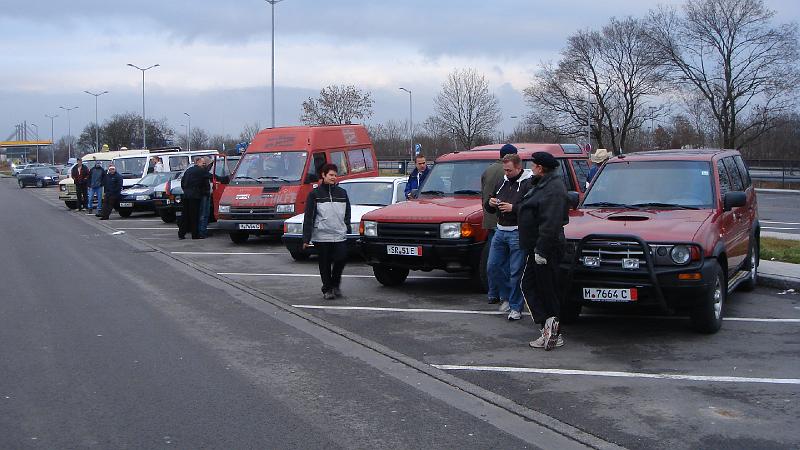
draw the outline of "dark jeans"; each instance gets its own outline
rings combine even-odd
[[[190,199],[184,198],[183,203],[183,234],[191,233],[193,238],[199,238],[200,205],[201,201],[200,199]]]
[[[102,209],[100,215],[105,218],[108,219],[114,207],[116,207],[119,200],[119,195],[106,195],[102,203]]]
[[[208,227],[209,219],[211,212],[211,197],[207,195],[204,195],[200,202],[198,231],[201,236],[206,237],[208,236]]]
[[[548,317],[558,317],[560,313],[560,305],[558,284],[559,266],[560,255],[543,255],[547,260],[547,264],[536,264],[533,250],[529,251],[521,281],[522,292],[536,323],[542,326]]]
[[[334,288],[340,288],[341,276],[347,260],[347,244],[345,240],[341,242],[315,242],[314,245],[318,252],[318,256],[319,270],[322,282],[322,293],[327,292]]]
[[[78,209],[88,208],[88,183],[75,183],[76,190],[77,200]]]

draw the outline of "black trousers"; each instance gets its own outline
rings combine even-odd
[[[200,235],[198,229],[199,229],[200,211],[200,199],[189,199],[185,198],[183,202],[183,234],[191,233],[193,238],[198,238]],[[179,228],[179,236],[181,231]]]
[[[88,208],[88,183],[75,183],[76,190],[77,200],[78,209]]]
[[[326,292],[334,288],[340,287],[342,273],[346,264],[347,256],[347,244],[345,240],[341,242],[315,242],[314,245],[318,252],[318,256],[319,270],[322,282],[322,293]]]
[[[548,317],[558,317],[560,313],[560,295],[558,283],[560,255],[543,256],[547,259],[547,264],[536,264],[534,253],[531,249],[526,259],[526,263],[521,282],[523,295],[532,313],[535,323],[543,325]]]
[[[113,209],[113,208],[117,207],[117,204],[119,200],[119,195],[112,195],[108,194],[110,195],[105,195],[103,201],[102,206],[102,210],[100,213],[101,217],[108,219]]]

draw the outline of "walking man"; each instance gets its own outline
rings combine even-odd
[[[404,191],[406,199],[412,198],[412,190],[418,190],[430,171],[427,166],[425,155],[419,154],[415,155],[415,168],[410,175]]]
[[[323,299],[329,300],[342,296],[340,288],[341,276],[346,263],[347,255],[346,235],[351,232],[351,207],[347,192],[335,184],[339,169],[333,164],[324,164],[320,170],[321,182],[319,186],[309,193],[306,203],[303,226],[303,249],[313,246],[317,249],[320,277],[321,275]]]
[[[496,186],[503,180],[504,175],[502,158],[509,154],[517,154],[517,148],[511,144],[505,144],[500,150],[500,158],[489,166],[484,172],[481,177],[482,204],[486,205],[488,200],[494,195]],[[497,279],[493,279],[487,275],[488,293],[488,304],[495,304],[508,300],[508,281],[509,276],[507,272]],[[496,214],[490,213],[483,214],[482,227],[489,232],[485,245],[491,248],[491,244],[497,223],[497,218]]]
[[[82,158],[77,158],[76,164],[71,171],[71,177],[73,178],[76,189],[78,211],[82,211],[83,209],[88,207],[87,202],[89,168],[82,162]]]
[[[117,206],[123,187],[123,177],[116,170],[115,165],[110,165],[107,173],[104,179],[103,189],[105,198],[102,203],[103,204],[102,211],[100,215],[100,220],[108,220],[112,209]]]
[[[520,245],[517,213],[520,201],[530,188],[531,170],[522,170],[522,163],[520,157],[516,154],[507,154],[502,160],[504,175],[503,179],[495,186],[494,193],[484,205],[485,212],[496,215],[497,225],[491,244],[487,266],[488,278],[496,285],[506,284],[505,289],[508,293],[507,301],[503,301],[499,311],[508,313],[508,320],[520,320],[524,302],[520,286],[520,280],[523,272],[525,259],[525,250]]]
[[[106,173],[99,161],[95,160],[94,165],[89,172],[88,180],[89,186],[88,207],[89,213],[92,213],[94,209],[94,198],[97,197],[97,216],[100,216],[100,212],[102,208],[103,183],[105,179]]]
[[[524,298],[530,309],[535,323],[541,325],[541,336],[528,344],[534,348],[542,348],[549,350],[564,345],[559,322],[560,305],[558,291],[558,269],[565,241],[564,227],[568,222],[568,199],[566,187],[555,171],[559,166],[558,161],[547,152],[537,152],[532,155],[534,180],[533,185],[524,197],[518,209],[518,218],[521,246],[528,251],[521,283]]]
[[[194,159],[194,165],[186,170],[181,180],[181,186],[183,190],[183,227],[179,227],[179,239],[185,238],[185,233],[192,233],[192,239],[203,239],[199,232],[200,218],[200,204],[204,193],[210,191],[209,184],[211,180],[211,174],[204,168],[204,159],[201,155]]]

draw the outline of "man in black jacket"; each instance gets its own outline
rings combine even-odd
[[[71,169],[71,174],[76,190],[78,211],[82,211],[83,209],[88,207],[87,203],[88,189],[88,184],[89,168],[82,162],[82,158],[78,158],[76,165]]]
[[[192,239],[205,239],[199,234],[200,214],[200,206],[202,198],[210,192],[210,182],[213,176],[204,168],[204,159],[201,155],[194,159],[195,164],[186,170],[181,180],[181,185],[183,192],[183,226],[179,228],[179,238],[184,239],[186,231],[192,234]]]
[[[565,240],[564,235],[564,227],[568,222],[568,196],[563,182],[555,170],[559,167],[558,161],[547,152],[536,152],[532,156],[534,178],[532,187],[523,198],[518,210],[518,219],[520,234],[520,245],[528,251],[525,267],[521,282],[522,292],[536,322],[542,326],[541,337],[529,343],[531,347],[549,350],[563,345],[558,318],[560,307],[557,285],[558,270]]]
[[[123,186],[123,178],[116,170],[115,166],[110,165],[104,180],[103,191],[104,189],[104,197],[100,220],[108,220],[112,209],[117,205]]]

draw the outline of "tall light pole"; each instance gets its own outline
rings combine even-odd
[[[143,149],[146,149],[146,128],[145,105],[145,72],[150,69],[161,66],[159,64],[155,64],[145,68],[141,68],[133,64],[128,63],[127,66],[129,66],[139,70],[142,72],[142,121],[143,143]]]
[[[110,93],[108,91],[104,91],[99,93],[95,93],[85,90],[84,92],[95,97],[95,116],[96,134],[96,144],[95,151],[98,152],[100,151],[99,142],[99,133],[98,110],[98,97],[104,94]]]
[[[411,154],[412,160],[415,155],[414,149],[413,138],[413,110],[412,95],[412,91],[401,86],[399,89],[408,93],[409,97],[409,135]]]
[[[187,112],[182,113],[188,117],[187,134],[187,148],[190,152],[191,148],[191,140],[190,142],[191,134],[191,115]]]
[[[49,118],[51,122],[51,164],[54,164],[54,118],[58,117],[58,115],[49,115],[45,114],[45,117]]]
[[[271,127],[275,129],[275,63],[274,65],[275,57],[275,4],[279,3],[284,0],[264,0],[271,5],[271,16],[272,26],[271,35],[272,33],[271,42]]]
[[[71,131],[71,126],[70,111],[79,108],[78,106],[70,107],[59,106],[59,108],[64,110],[67,111],[68,125],[68,162],[70,158],[71,160],[71,146],[72,142]]]

